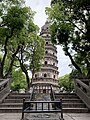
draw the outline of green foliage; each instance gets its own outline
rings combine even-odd
[[[63,76],[58,78],[59,79],[59,83],[60,87],[64,87],[66,91],[72,91],[74,88],[74,81],[71,77],[70,79],[70,74],[67,74]]]
[[[15,57],[18,52],[20,48],[20,44],[24,41],[21,41],[21,37],[20,40],[18,36],[19,35],[22,33],[22,29],[23,30],[25,25],[28,18],[30,17],[28,13],[29,13],[29,8],[25,7],[24,1],[22,0],[18,1],[20,0],[12,0],[14,1],[8,0],[2,0],[0,3],[0,8],[1,6],[0,11],[1,11],[0,18],[1,19],[0,26],[0,51],[3,51],[3,56],[0,62],[1,67],[0,76],[0,77],[4,78],[2,77],[7,77],[7,76],[11,70],[12,68]],[[9,60],[9,65],[11,66],[8,66],[9,68],[6,74],[4,71],[6,70],[4,70],[7,57]],[[31,15],[32,17],[32,12]],[[18,39],[16,39],[17,37]]]
[[[13,70],[12,75],[11,89],[14,90],[18,91],[20,89],[26,89],[27,87],[26,79],[24,74],[23,74],[21,69],[17,70]]]

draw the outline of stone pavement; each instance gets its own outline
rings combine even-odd
[[[85,113],[83,114],[83,113],[64,113],[64,120],[90,120],[90,113]],[[0,120],[21,120],[21,113],[0,113]],[[42,118],[42,115],[41,116],[39,115],[39,119],[38,118],[35,119],[35,118],[34,119],[33,118],[31,120],[54,120],[54,118],[51,118],[52,119],[48,118],[48,115],[45,115],[45,118],[44,119]],[[36,116],[36,114],[32,114],[32,117],[33,115]],[[58,117],[59,114],[57,114],[57,117]],[[39,114],[38,112],[37,114]],[[57,118],[55,120],[57,120]],[[53,115],[52,116],[53,117]],[[41,117],[41,118],[40,117]],[[28,120],[28,119],[27,120]]]

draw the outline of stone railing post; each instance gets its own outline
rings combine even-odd
[[[88,90],[89,94],[89,98],[90,96],[90,79],[89,82],[89,92]]]

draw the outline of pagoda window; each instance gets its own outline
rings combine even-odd
[[[37,74],[35,74],[35,79],[37,76]]]
[[[45,72],[44,77],[47,77],[47,74]]]
[[[48,44],[48,42],[45,43]]]
[[[52,77],[55,78],[55,75]]]
[[[44,64],[47,65],[47,61],[45,61]]]
[[[46,55],[48,52],[49,51],[45,51]]]
[[[53,66],[55,66],[55,63],[53,63]]]

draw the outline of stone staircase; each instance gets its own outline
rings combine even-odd
[[[58,100],[60,100],[61,97],[62,101],[62,105],[63,111],[65,113],[85,113],[89,112],[88,108],[86,106],[82,101],[83,100],[79,100],[81,99],[74,93],[56,93],[55,95],[55,99]]]
[[[60,98],[62,98],[63,112],[66,113],[87,113],[88,111],[88,109],[83,102],[79,99],[75,93],[69,94],[71,93],[57,93],[55,94],[55,98],[56,100],[60,100]],[[4,102],[0,103],[0,113],[5,113],[3,112],[8,113],[18,113],[22,112],[22,106],[23,98],[26,98],[24,99],[29,100],[30,96],[30,93],[11,93],[2,101]],[[47,99],[48,96],[47,95],[45,96],[44,94],[44,99]],[[38,95],[38,100],[40,100],[40,95]]]
[[[29,100],[30,96],[30,93],[11,93],[2,101],[4,102],[0,103],[0,113],[5,113],[3,112],[8,113],[18,113],[22,112],[23,98],[26,98],[24,99]]]

